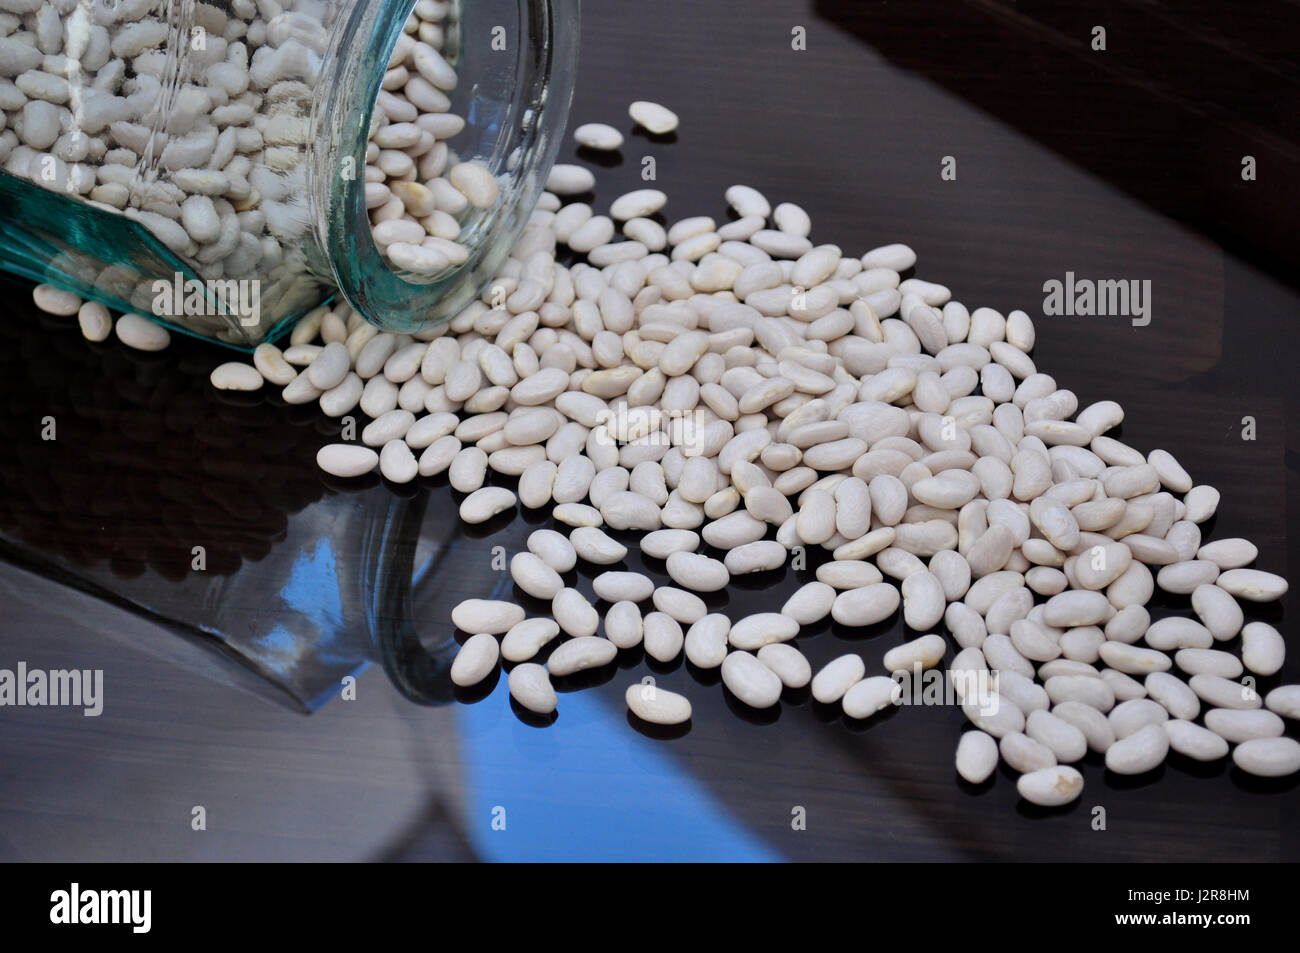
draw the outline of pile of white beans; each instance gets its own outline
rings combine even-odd
[[[529,618],[516,602],[468,598],[450,618],[468,636],[450,669],[455,685],[475,686],[509,662],[508,691],[523,709],[548,717],[558,704],[551,678],[609,664],[620,650],[642,646],[649,658],[719,670],[727,691],[754,709],[775,706],[788,688],[864,720],[900,700],[895,674],[939,667],[955,642],[950,674],[996,672],[996,690],[960,699],[972,726],[957,745],[956,772],[972,785],[986,782],[1002,759],[1019,774],[1018,792],[1035,805],[1062,805],[1079,798],[1084,779],[1072,764],[1094,750],[1117,775],[1150,772],[1173,751],[1204,762],[1228,757],[1249,774],[1278,777],[1300,770],[1300,743],[1284,735],[1284,718],[1300,719],[1300,685],[1277,686],[1262,699],[1241,676],[1268,677],[1282,669],[1286,644],[1270,624],[1245,621],[1244,607],[1281,598],[1287,581],[1252,567],[1257,547],[1243,538],[1203,541],[1200,526],[1216,512],[1219,491],[1196,482],[1167,450],[1140,451],[1106,434],[1124,420],[1121,405],[1107,400],[1084,407],[1031,359],[1036,328],[1025,311],[967,310],[942,284],[901,276],[917,264],[912,249],[893,243],[852,258],[834,245],[812,245],[809,214],[738,184],[725,192],[735,220],[687,217],[666,229],[652,218],[668,201],[652,188],[616,197],[606,214],[565,198],[593,187],[590,170],[560,165],[507,266],[476,303],[445,326],[412,336],[381,333],[345,306],[306,315],[284,349],[262,344],[251,366],[227,363],[212,372],[215,386],[252,390],[271,380],[290,403],[314,402],[336,419],[359,407],[370,419],[357,442],[323,446],[317,464],[340,478],[379,472],[397,484],[446,472],[466,523],[482,523],[516,507],[549,509],[558,528],[536,530],[509,565],[517,589],[550,604],[550,617]],[[813,546],[832,554],[779,610],[736,619],[710,612],[700,594],[724,590],[735,576],[783,568],[792,552]],[[794,640],[827,617],[852,628],[889,622],[897,610],[917,637],[886,652],[876,675],[857,653],[839,656],[815,674]],[[627,707],[643,721],[671,726],[691,719],[690,700],[669,690],[635,682],[626,690]],[[642,531],[641,552],[663,563],[672,586],[618,567],[629,550],[604,529]],[[1146,606],[1156,590],[1189,595],[1193,614],[1153,620]],[[579,562],[607,568],[593,579],[599,608],[561,578]],[[593,123],[577,133],[587,148],[618,148],[618,130]],[[677,121],[664,107],[635,105],[667,132]],[[516,489],[487,484],[489,472],[517,480]],[[563,245],[586,261],[557,263]],[[562,635],[543,665],[531,660]]]
[[[190,38],[177,67],[165,6],[154,0],[86,4],[71,0],[0,0],[0,161],[5,171],[52,190],[82,197],[97,208],[137,220],[204,278],[261,279],[266,314],[239,317],[259,337],[274,312],[299,312],[322,297],[318,280],[310,275],[302,248],[314,223],[306,202],[311,109],[332,24],[323,22],[321,5],[293,0],[231,0],[228,10],[197,2],[192,13],[203,43]],[[459,162],[447,143],[466,123],[449,109],[458,74],[443,56],[449,0],[419,0],[393,50],[373,112],[363,175],[375,244],[394,268],[406,274],[433,275],[468,259],[468,250],[456,240],[467,217],[497,204],[499,183],[480,162]],[[147,313],[154,298],[153,279],[114,265],[84,279]],[[171,319],[201,333],[239,343],[244,332],[231,329],[222,315],[174,315]],[[87,262],[59,262],[70,271],[84,272]]]

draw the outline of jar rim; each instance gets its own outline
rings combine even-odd
[[[579,0],[519,0],[521,27],[539,34],[527,38],[536,53],[521,70],[519,91],[534,114],[516,151],[515,185],[502,191],[501,201],[485,225],[483,240],[469,247],[469,258],[431,281],[410,281],[390,266],[371,238],[369,213],[365,201],[365,159],[371,116],[392,51],[417,0],[381,0],[353,5],[346,23],[340,24],[322,67],[322,95],[316,100],[311,124],[316,133],[308,184],[316,209],[316,226],[326,261],[320,264],[349,303],[369,321],[388,331],[411,333],[451,320],[475,299],[504,263],[534,209],[559,149],[573,92],[579,22]]]

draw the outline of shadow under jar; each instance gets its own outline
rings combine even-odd
[[[166,323],[180,331],[243,348],[265,341],[338,292],[372,324],[408,334],[452,318],[471,302],[506,259],[533,210],[559,146],[572,95],[578,30],[577,0],[20,0],[0,0],[0,267]],[[407,268],[372,239],[372,218],[381,217],[374,182],[420,181],[420,159],[435,147],[446,155],[434,193],[440,233],[427,246],[442,249],[448,264],[439,270]],[[403,73],[423,94],[412,125],[425,134],[407,153],[415,153],[408,171],[374,142],[402,139],[383,127],[397,124],[393,96],[407,103]],[[461,203],[448,176],[459,162],[482,167],[477,184],[496,183],[490,204]],[[400,185],[408,221],[422,220],[419,190]],[[429,113],[460,116],[464,123],[422,119]]]

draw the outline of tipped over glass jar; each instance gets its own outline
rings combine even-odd
[[[578,27],[577,0],[0,0],[0,268],[64,287],[118,310],[144,314],[189,334],[248,348],[268,339],[337,292],[374,325],[409,334],[447,320],[469,304],[506,259],[535,206],[558,148],[572,95]]]

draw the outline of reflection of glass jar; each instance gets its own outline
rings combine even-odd
[[[435,34],[459,81],[447,95],[466,126],[446,142],[455,158],[483,163],[498,181],[499,197],[489,209],[469,207],[457,215],[464,260],[435,275],[418,276],[392,268],[370,237],[365,171],[372,110],[391,56],[417,0],[12,0],[0,20],[0,266],[38,281],[55,283],[119,310],[151,315],[183,331],[237,345],[253,346],[338,291],[368,319],[385,329],[408,333],[458,314],[503,264],[542,191],[567,117],[576,60],[578,0],[419,0],[443,18]]]

